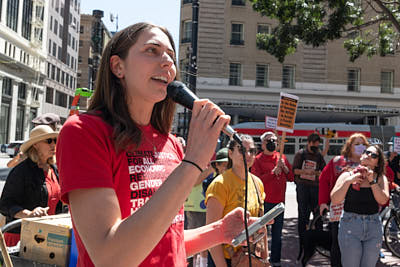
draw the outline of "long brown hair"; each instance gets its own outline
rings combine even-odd
[[[353,143],[356,138],[361,138],[364,142],[365,146],[368,147],[369,145],[369,143],[366,137],[361,133],[355,133],[351,135],[347,140],[341,151],[341,155],[342,155],[347,158],[350,158],[352,153],[351,148]]]
[[[229,142],[227,146],[228,149],[232,151],[234,151],[234,148],[238,146],[239,146],[239,144],[236,140],[232,138]],[[254,138],[253,140],[252,136],[245,134],[239,134],[239,136],[241,139],[242,140],[246,140],[253,143],[254,145]],[[228,169],[232,168],[233,164],[233,162],[231,158],[229,156],[229,152],[228,154],[228,162],[227,169]]]
[[[110,58],[114,55],[118,55],[122,60],[126,59],[129,50],[137,41],[141,33],[149,29],[158,28],[166,34],[175,52],[175,45],[172,37],[168,30],[162,27],[146,23],[137,23],[126,28],[116,33],[108,43],[103,52],[99,70],[97,76],[95,90],[88,109],[88,113],[100,116],[105,121],[113,127],[113,138],[117,151],[124,149],[132,149],[132,145],[136,148],[140,145],[142,137],[142,133],[135,121],[132,120],[129,113],[127,91],[122,84],[119,78],[111,71],[110,64]],[[175,103],[167,96],[164,100],[155,104],[151,115],[150,124],[157,130],[163,134],[168,134],[171,128],[175,109]],[[179,79],[179,72],[177,68],[177,75],[175,79]],[[173,62],[178,69],[175,58],[174,57]]]
[[[366,148],[373,147],[374,147],[378,153],[378,161],[377,165],[374,170],[374,171],[377,175],[378,178],[385,174],[386,172],[386,164],[384,154],[380,146],[378,145],[371,145]]]

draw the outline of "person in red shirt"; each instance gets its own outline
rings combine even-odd
[[[207,165],[213,153],[222,129],[231,119],[210,100],[198,100],[194,101],[185,154],[179,141],[170,133],[176,104],[167,95],[167,85],[176,79],[177,71],[173,38],[165,28],[147,23],[137,23],[116,33],[105,47],[98,72],[95,91],[87,113],[69,117],[61,130],[57,147],[57,159],[59,164],[62,199],[69,204],[78,251],[78,267],[105,266],[186,266],[186,257],[222,243],[228,243],[243,230],[244,210],[238,208],[214,223],[196,229],[184,231],[183,203],[191,191],[199,175]]]
[[[272,132],[265,132],[260,138],[262,142],[261,149],[262,147],[262,152],[257,155],[254,163],[250,171],[262,180],[266,197],[264,203],[264,211],[265,213],[281,202],[285,202],[286,183],[287,181],[294,182],[294,175],[292,171],[292,167],[287,160],[285,155],[280,156],[280,153],[276,151],[277,145],[277,136]],[[272,266],[280,266],[282,241],[282,233],[284,218],[284,214],[282,213],[274,219],[274,223],[272,225],[271,250],[271,254],[270,261]]]
[[[360,156],[369,144],[367,139],[362,133],[355,133],[349,137],[342,149],[341,155],[333,158],[324,168],[319,178],[319,203],[321,216],[324,211],[328,209],[331,201],[330,194],[337,180],[341,173],[349,168],[356,168],[360,163]],[[330,205],[330,226],[332,238],[331,255],[331,266],[336,267],[341,266],[341,255],[338,240],[338,230],[340,217],[343,209],[343,203],[336,205]]]

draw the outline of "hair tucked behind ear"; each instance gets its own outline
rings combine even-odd
[[[158,28],[166,34],[175,52],[175,47],[173,39],[171,35],[165,28],[146,23],[137,23],[122,30],[116,33],[106,46],[103,52],[99,70],[97,74],[95,92],[91,100],[88,110],[90,114],[101,116],[109,125],[113,126],[113,138],[117,151],[136,147],[140,145],[142,134],[137,124],[132,119],[129,113],[127,93],[119,78],[112,72],[110,65],[110,58],[114,55],[118,55],[121,59],[125,59],[131,46],[134,45],[143,31],[154,28]],[[151,121],[152,126],[163,134],[168,134],[171,128],[175,109],[175,104],[168,96],[163,101],[156,103],[153,109],[151,117]],[[177,61],[174,59],[175,67]],[[177,79],[179,71],[177,70]]]

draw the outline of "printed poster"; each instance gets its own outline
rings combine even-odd
[[[280,97],[280,102],[278,112],[277,125],[276,129],[279,130],[287,132],[293,133],[294,125],[296,116],[299,97],[297,96],[281,92]]]

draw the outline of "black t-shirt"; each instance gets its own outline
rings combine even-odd
[[[293,170],[298,169],[311,169],[315,170],[322,171],[326,164],[326,163],[322,155],[319,151],[316,153],[311,153],[306,148],[299,150],[295,155],[293,163]],[[301,183],[311,185],[318,186],[319,182],[319,177],[315,175],[311,176],[303,175],[295,175],[295,183]]]

